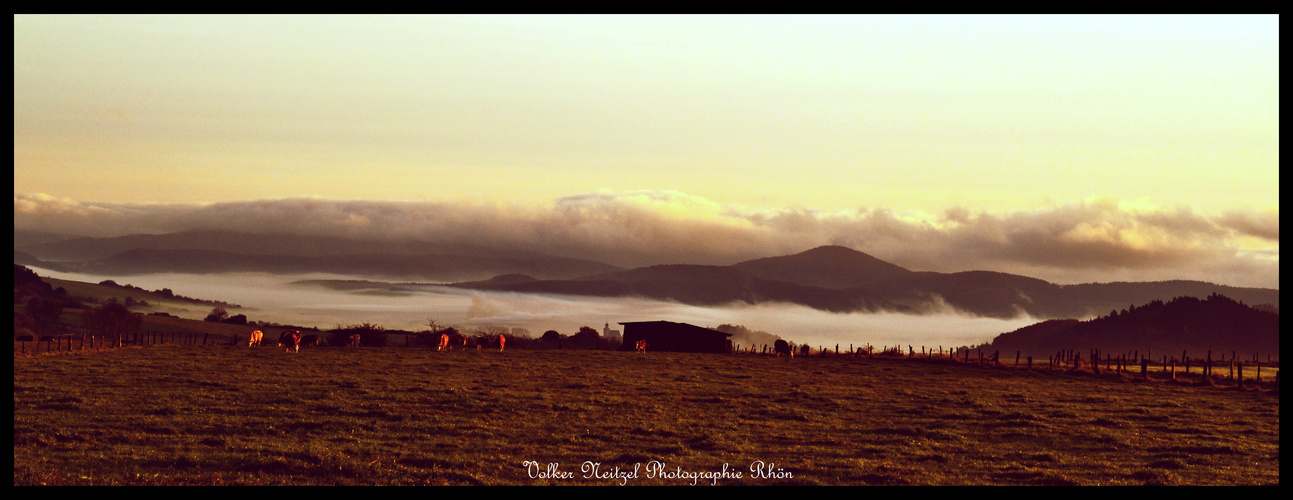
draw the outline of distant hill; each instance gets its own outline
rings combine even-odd
[[[15,245],[15,263],[59,271],[104,275],[127,275],[171,272],[204,274],[228,272],[306,273],[317,272],[444,281],[482,279],[499,274],[524,273],[547,279],[567,278],[623,270],[618,267],[597,262],[502,250],[485,250],[467,246],[433,244],[416,241],[381,243],[339,238],[286,235],[260,235],[219,231],[193,231],[158,235],[135,235],[112,238],[58,238],[53,236],[24,234],[25,245]]]
[[[955,273],[913,272],[850,249],[832,245],[781,258],[760,259],[727,266],[674,265],[649,267],[563,280],[550,280],[509,278],[454,284],[464,288],[536,293],[600,296],[636,296],[699,305],[716,305],[738,302],[751,304],[781,302],[835,312],[892,311],[906,313],[922,313],[954,311],[987,317],[1081,318],[1095,316],[1116,308],[1184,295],[1206,296],[1215,292],[1254,304],[1270,304],[1278,310],[1278,290],[1231,287],[1192,281],[1066,285],[1058,285],[1034,278],[990,271],[972,271]],[[830,270],[842,265],[843,271],[832,277]]]
[[[173,272],[203,274],[227,272],[260,272],[286,274],[318,272],[370,276],[410,278],[451,281],[486,277],[500,273],[522,273],[549,278],[560,278],[621,269],[596,262],[554,257],[501,257],[429,254],[421,255],[364,254],[311,256],[289,255],[250,254],[205,250],[177,249],[133,249],[99,260],[77,263],[61,263],[64,267],[85,273],[103,275],[125,275]]]
[[[63,272],[69,271],[68,267],[56,262],[44,261],[24,252],[14,250],[14,264],[24,266],[38,267],[54,271]]]
[[[34,296],[56,299],[69,309],[92,308],[113,299],[135,312],[148,313],[162,313],[203,319],[214,307],[222,307],[231,313],[246,309],[239,305],[221,301],[193,298],[175,294],[167,288],[151,291],[128,284],[118,284],[111,280],[95,283],[67,280],[41,276],[25,266],[14,264],[14,288],[15,304],[22,303]]]
[[[936,306],[945,306],[963,312],[986,317],[1011,318],[1025,315],[1042,318],[1071,316],[1085,308],[1081,305],[1071,303],[1064,298],[1061,287],[1042,280],[1004,273],[985,271],[969,271],[956,273],[916,272],[865,285],[864,289],[895,303],[926,309]]]
[[[765,258],[738,263],[731,266],[758,278],[826,288],[841,289],[856,287],[887,279],[910,276],[912,271],[845,247],[837,246],[823,246],[794,255]]]
[[[1069,320],[1054,320],[1039,323],[997,336],[990,344],[992,349],[1007,352],[1021,351],[1026,355],[1045,357],[1062,350],[1073,349],[1083,352],[1094,348],[1113,355],[1138,351],[1143,354],[1180,356],[1182,351],[1188,351],[1191,357],[1204,356],[1210,349],[1216,357],[1235,351],[1242,357],[1258,354],[1279,355],[1279,314],[1257,309],[1220,295],[1213,294],[1204,299],[1193,297],[1179,297],[1166,302],[1155,300],[1088,321]]]
[[[260,235],[221,231],[194,231],[161,235],[136,235],[113,238],[64,238],[57,235],[15,232],[15,262],[59,271],[118,276],[149,273],[215,273],[239,271],[287,274],[316,273],[346,274],[362,279],[388,279],[454,282],[456,287],[519,292],[614,297],[636,296],[699,305],[790,303],[832,312],[890,311],[916,314],[953,311],[987,317],[1088,318],[1119,308],[1182,296],[1206,296],[1215,293],[1278,311],[1279,293],[1277,289],[1240,288],[1190,281],[1059,285],[1029,277],[989,271],[946,273],[912,271],[843,246],[823,246],[792,255],[756,259],[727,266],[659,265],[627,270],[600,262],[548,256],[507,249],[488,249],[414,241],[384,243],[336,238],[289,235]]]
[[[41,231],[25,230],[14,228],[14,242],[15,248],[27,245],[50,243],[69,239],[74,237],[64,234],[47,232]]]
[[[678,265],[660,265],[564,280],[550,280],[496,279],[480,282],[457,283],[452,285],[463,288],[533,293],[620,297],[639,297],[674,301],[691,305],[714,306],[736,303],[756,304],[761,303],[791,303],[834,312],[869,311],[914,311],[899,305],[889,303],[862,290],[843,291],[758,278],[734,266]]]
[[[440,254],[502,256],[517,256],[500,250],[463,245],[450,245],[411,240],[376,243],[372,241],[332,237],[285,234],[261,234],[211,230],[207,231],[189,231],[161,234],[140,234],[105,238],[83,237],[60,237],[43,233],[21,232],[15,231],[15,249],[48,261],[94,261],[132,250],[144,249],[157,250],[203,250],[251,255],[333,256],[360,254],[388,254],[407,255]]]

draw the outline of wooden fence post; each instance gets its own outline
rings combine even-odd
[[[1148,358],[1141,358],[1141,375],[1143,379],[1147,380],[1149,379],[1148,372]]]

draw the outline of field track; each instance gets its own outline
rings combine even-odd
[[[274,347],[154,346],[14,358],[14,485],[545,485],[1146,485],[1262,485],[1279,483],[1279,398],[1273,391],[1141,381],[1128,377],[1017,370],[914,360],[576,351],[440,352],[413,348],[308,348],[295,355]],[[595,476],[580,467],[586,462],[600,464]]]

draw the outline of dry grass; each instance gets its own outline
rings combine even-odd
[[[330,485],[671,485],[688,484],[753,485],[1242,485],[1279,484],[1279,398],[1269,392],[1153,382],[1108,376],[1038,372],[897,359],[813,358],[581,351],[438,352],[413,348],[307,349],[293,356],[271,347],[155,346],[48,356],[14,358],[14,485],[211,484]],[[599,463],[602,477],[585,477],[584,462]],[[760,462],[777,474],[756,476],[749,469]],[[550,464],[571,477],[548,476]],[[647,468],[663,462],[665,477]]]

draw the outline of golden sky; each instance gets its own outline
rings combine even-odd
[[[1264,252],[1278,270],[1279,138],[1279,24],[1277,15],[1056,16],[140,16],[14,16],[14,150],[15,222],[32,203],[179,204],[243,203],[292,198],[464,204],[561,210],[573,200],[642,199],[654,210],[680,210],[692,217],[785,222],[793,211],[808,211],[820,222],[842,213],[946,226],[1072,212],[1137,214],[1131,230],[1105,219],[1071,223],[1063,234],[1109,239],[1137,249],[1166,241],[1199,248],[1198,239],[1179,239],[1170,223],[1148,232],[1144,225],[1198,218],[1233,232],[1223,247]]]
[[[117,202],[208,202],[306,196],[344,199],[550,201],[561,196],[605,190],[678,190],[725,203],[845,209],[868,206],[937,211],[954,205],[1010,210],[1107,195],[1215,211],[1239,205],[1278,205],[1278,16],[18,16],[14,17],[15,192]]]

